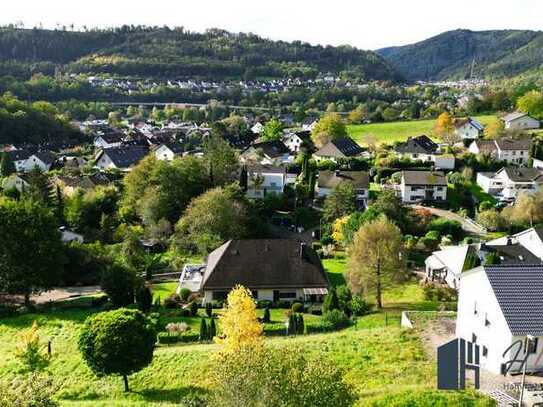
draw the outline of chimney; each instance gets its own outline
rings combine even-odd
[[[512,239],[509,235],[507,238],[507,246],[511,246],[512,244]]]

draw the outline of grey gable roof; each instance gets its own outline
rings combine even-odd
[[[403,178],[406,185],[430,185],[447,186],[447,180],[443,172],[433,171],[402,171]]]
[[[324,170],[319,172],[318,181],[318,186],[322,188],[334,188],[341,183],[346,181],[352,183],[355,189],[369,189],[369,173],[362,171],[330,171]]]
[[[521,167],[517,168],[511,167],[503,167],[499,172],[504,171],[509,179],[515,182],[523,182],[542,181],[543,176],[543,172],[537,168],[529,167]]]
[[[511,265],[507,266],[501,266],[483,267],[507,323],[512,334],[518,336],[530,334],[536,336],[543,336],[543,265],[538,265],[530,266],[522,265],[516,266]]]
[[[247,239],[243,240],[230,240],[208,255],[206,270],[202,281],[201,290],[229,290],[239,284],[252,289],[311,288],[326,288],[330,285],[318,255],[312,248],[298,241],[290,239]]]

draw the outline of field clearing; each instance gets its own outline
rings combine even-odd
[[[374,136],[378,143],[391,143],[404,141],[411,136],[417,136],[425,134],[435,140],[433,129],[436,120],[420,120],[382,123],[376,123],[357,125],[351,125],[347,126],[349,135],[358,143],[363,146],[366,144],[365,140],[368,135]],[[492,115],[485,115],[473,117],[485,125],[486,125],[496,117]]]

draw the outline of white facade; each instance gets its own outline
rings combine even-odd
[[[275,299],[275,292],[277,292],[279,301],[284,301],[290,302],[299,301],[304,301],[304,296],[303,289],[296,289],[282,289],[281,290],[265,289],[252,290],[254,297],[257,301],[268,301],[273,302]],[[205,290],[203,303],[209,303],[222,297],[224,293],[219,291]]]
[[[248,174],[247,191],[246,196],[252,199],[262,199],[268,194],[274,194],[283,193],[286,182],[286,174],[284,173],[260,171],[251,172],[249,169]],[[256,182],[259,178],[261,176],[261,183]]]
[[[256,124],[251,127],[251,131],[255,134],[260,134],[264,129],[264,125],[263,125],[259,122],[256,123]]]
[[[31,155],[25,162],[25,163],[23,167],[23,171],[28,172],[32,170],[36,167],[38,167],[42,172],[46,172],[50,170],[51,164],[44,163],[42,160],[35,155]]]
[[[123,143],[120,141],[109,143],[101,136],[97,136],[94,141],[94,146],[97,148],[103,148],[101,149],[120,147]]]
[[[299,136],[294,133],[292,133],[284,136],[282,141],[290,151],[295,153],[299,152],[301,147],[303,143],[303,140]]]
[[[169,148],[165,145],[161,145],[160,147],[155,150],[155,156],[157,160],[159,160],[172,161],[175,157],[175,153]]]
[[[505,125],[505,129],[517,130],[536,129],[540,128],[540,123],[538,120],[534,119],[527,115],[522,116],[518,117],[508,120],[507,119],[504,121]]]
[[[401,198],[404,203],[411,203],[418,202],[426,200],[445,201],[447,196],[447,186],[427,185],[406,185],[402,177],[402,181],[400,185],[400,190]]]
[[[514,200],[522,193],[534,193],[538,191],[543,181],[515,181],[509,178],[506,172],[503,169],[494,174],[484,173],[477,173],[477,183],[483,190],[485,192],[499,199],[508,200]]]
[[[506,321],[484,269],[480,267],[473,270],[463,273],[460,279],[460,284],[457,315],[456,332],[457,337],[462,338],[467,341],[474,342],[480,346],[481,354],[480,362],[481,368],[496,374],[500,374],[502,364],[514,358],[514,349],[503,356],[505,350],[518,339],[525,339],[513,336]],[[543,342],[539,336],[537,351],[527,358],[527,371],[540,370],[543,366],[543,359],[536,364]]]
[[[496,141],[493,141],[492,152],[489,154],[494,158],[501,161],[505,161],[509,163],[518,164],[526,164],[529,159],[529,149],[525,149],[505,150],[501,149]],[[478,154],[482,153],[482,152],[476,142],[472,142],[468,148],[469,152],[474,154]]]
[[[110,158],[105,154],[101,154],[100,159],[96,162],[96,166],[102,170],[108,170],[117,168],[116,166]]]
[[[479,138],[481,133],[481,130],[475,125],[470,121],[467,121],[467,122],[460,126],[455,128],[455,134],[459,137],[463,139],[471,140]]]
[[[20,176],[16,174],[13,174],[3,180],[2,184],[2,188],[5,190],[10,190],[15,188],[18,191],[22,193],[25,190],[29,187],[29,184]]]

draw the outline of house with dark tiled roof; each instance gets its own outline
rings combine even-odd
[[[481,350],[480,367],[495,374],[506,373],[509,360],[527,358],[526,371],[531,372],[543,371],[543,360],[540,356],[543,349],[543,281],[543,264],[534,265],[513,265],[481,266],[465,272],[460,277],[456,329],[456,336],[476,344]],[[515,363],[509,368],[509,373],[520,373],[521,363]]]
[[[97,135],[94,140],[94,144],[96,148],[113,148],[120,147],[123,143],[123,134],[119,132],[115,132],[111,131]]]
[[[7,152],[10,159],[14,164],[17,172],[24,172],[26,167],[25,168],[26,162],[30,156],[37,151],[34,149],[28,149],[25,148],[21,149],[11,150]]]
[[[363,150],[352,138],[348,137],[339,138],[331,140],[313,154],[314,158],[318,161],[324,160],[328,160],[336,162],[339,160],[358,157],[362,154]]]
[[[293,184],[296,180],[296,174],[287,174],[286,167],[282,166],[278,166],[254,164],[246,166],[247,182],[247,187],[246,196],[252,199],[261,199],[270,194],[279,194],[283,193],[287,184]]]
[[[436,169],[454,169],[455,165],[455,157],[451,154],[442,154],[438,145],[426,135],[422,135],[417,137],[409,137],[406,142],[398,144],[394,149],[397,156],[401,158],[408,158],[414,161],[419,160],[425,162],[432,162]]]
[[[289,239],[247,239],[245,240],[230,240],[209,254],[200,287],[200,291],[206,303],[216,300],[224,300],[231,289],[238,285],[242,285],[251,290],[256,300],[283,301],[321,302],[330,284],[320,259],[316,252],[308,245],[300,241]]]
[[[534,193],[538,191],[543,184],[543,170],[531,167],[505,167],[494,173],[492,172],[481,172],[477,174],[477,184],[487,193],[500,200],[507,201],[513,201],[522,193]]]
[[[26,161],[24,165],[24,171],[29,172],[35,168],[39,168],[43,172],[49,171],[49,170],[55,161],[57,157],[52,153],[48,151],[40,151],[31,155]]]
[[[343,183],[348,182],[352,184],[355,190],[357,201],[361,202],[365,206],[369,197],[369,173],[364,171],[339,171],[341,170],[331,171],[324,170],[318,172],[318,178],[316,186],[316,192],[317,196],[323,198],[327,196],[339,185]]]
[[[174,143],[164,143],[159,146],[155,151],[155,156],[157,160],[161,160],[172,161],[176,157],[182,156],[184,151],[184,146],[180,143],[172,142]]]
[[[117,148],[104,149],[96,156],[96,166],[102,170],[114,169],[118,169],[122,171],[130,171],[133,166],[134,166],[149,153],[147,147],[136,145],[130,145]]]
[[[240,160],[244,163],[256,163],[264,165],[279,165],[293,162],[294,157],[282,141],[278,140],[274,140],[270,141],[264,141],[256,142],[246,149],[240,156]]]

